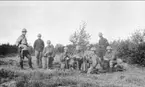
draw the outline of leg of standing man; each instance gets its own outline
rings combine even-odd
[[[48,60],[48,68],[51,69],[52,67],[53,57],[49,57]]]
[[[48,57],[44,57],[44,69],[47,69],[48,63]]]
[[[19,53],[21,54],[19,54],[20,60],[20,65],[21,69],[25,68],[23,66],[23,61],[24,57],[23,52],[21,49]]]
[[[39,68],[42,68],[42,52],[39,52]]]
[[[39,58],[40,52],[39,51],[35,51],[36,61],[37,67],[39,67]]]
[[[24,57],[25,55],[28,59],[29,68],[33,69],[32,64],[32,58],[28,51],[29,50],[25,50],[23,54],[24,54]]]

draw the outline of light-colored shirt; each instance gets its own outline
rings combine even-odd
[[[26,37],[24,35],[20,35],[17,40],[16,42],[16,46],[21,45],[19,44],[28,45]]]
[[[52,45],[48,46],[45,47],[43,52],[44,56],[50,57],[49,56],[51,57],[54,56],[54,46]]]
[[[116,58],[115,52],[111,51],[112,52],[106,52],[105,57],[104,55],[104,59],[108,60],[112,60]]]
[[[16,46],[19,46],[17,47],[22,48],[22,50],[28,50],[28,45],[26,37],[24,35],[20,35],[22,36],[19,36],[16,42]]]

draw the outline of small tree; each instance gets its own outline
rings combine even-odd
[[[85,23],[87,22],[83,22],[82,25],[79,26],[79,30],[75,31],[70,37],[70,42],[72,42],[72,44],[76,46],[76,45],[80,45],[84,50],[87,44],[89,44],[90,37],[89,33],[87,33],[85,29],[87,24]]]
[[[62,53],[64,51],[63,47],[65,47],[61,44],[56,44],[55,49],[55,53],[57,54],[58,53]]]
[[[143,30],[139,29],[141,30],[137,30],[131,35],[131,39],[135,44],[139,44],[143,42],[144,42],[145,32],[145,30]]]

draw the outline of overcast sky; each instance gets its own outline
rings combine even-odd
[[[110,41],[117,39],[124,39],[126,38],[137,29],[144,29],[145,27],[145,2],[133,1],[79,1],[47,1],[48,2],[42,1],[19,1],[21,2],[15,1],[10,1],[2,2],[1,0],[0,5],[0,43],[5,43],[10,42],[8,43],[13,44],[15,43],[17,38],[21,35],[21,32],[22,28],[26,28],[28,31],[27,35],[28,41],[29,44],[30,42],[33,46],[34,41],[37,39],[37,34],[40,33],[42,34],[42,38],[45,42],[45,44],[47,40],[51,40],[54,45],[58,43],[64,44],[65,45],[70,43],[69,40],[70,35],[76,31],[81,23],[81,20],[86,21],[87,25],[86,30],[91,35],[91,39],[90,42],[93,43],[97,43],[99,38],[98,37],[98,32],[103,32],[104,36],[105,37]]]

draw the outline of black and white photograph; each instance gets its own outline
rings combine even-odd
[[[41,0],[43,1],[32,0],[20,1],[16,0],[12,1],[6,0],[8,1],[0,1],[0,87],[145,87],[145,1],[127,1],[123,0],[119,1],[106,0],[100,1],[88,0],[72,1],[74,0],[51,1]]]

